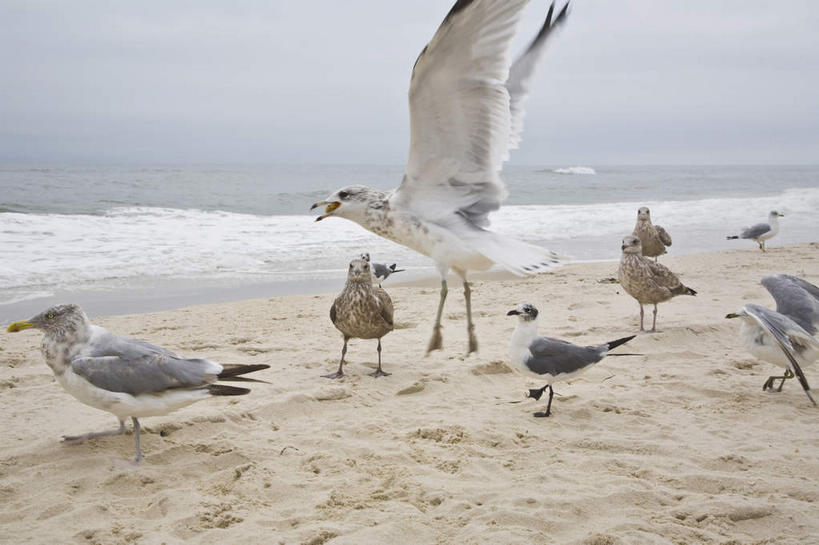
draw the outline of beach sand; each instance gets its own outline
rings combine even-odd
[[[575,264],[526,280],[475,281],[473,301],[481,352],[467,358],[462,290],[452,282],[444,320],[444,351],[423,357],[438,298],[437,287],[389,287],[395,304],[396,330],[383,339],[384,369],[394,374],[377,380],[365,375],[376,366],[376,341],[351,340],[345,379],[333,382],[319,376],[335,369],[343,342],[327,316],[334,294],[281,297],[206,305],[158,313],[98,318],[95,322],[118,333],[164,345],[183,355],[230,363],[268,363],[273,368],[256,374],[271,384],[255,384],[247,397],[207,400],[168,416],[143,419],[143,464],[133,466],[133,436],[104,438],[76,446],[61,445],[60,435],[114,428],[115,417],[79,403],[59,387],[39,353],[40,332],[2,333],[0,352],[0,405],[3,417],[0,468],[0,543],[179,543],[366,544],[370,543],[603,544],[701,543],[730,544],[819,544],[819,414],[794,380],[780,394],[762,393],[762,382],[780,369],[754,359],[738,344],[739,321],[723,319],[748,301],[774,306],[759,280],[765,274],[787,272],[819,284],[819,243],[759,250],[752,249],[660,259],[700,294],[660,305],[657,334],[642,334],[619,350],[644,356],[609,358],[571,384],[557,384],[552,418],[531,417],[545,403],[522,398],[527,388],[543,385],[510,370],[506,349],[516,320],[504,314],[518,302],[532,302],[541,310],[541,333],[591,345],[638,332],[638,304],[615,283],[600,282],[616,276],[617,263]],[[819,367],[806,368],[808,379],[819,387]]]

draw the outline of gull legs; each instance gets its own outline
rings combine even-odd
[[[63,442],[67,444],[79,444],[89,439],[108,436],[121,435],[125,433],[125,425],[123,420],[119,420],[119,428],[115,430],[111,430],[100,432],[95,432],[74,436],[63,436]]]
[[[132,417],[132,421],[134,428],[135,443],[136,453],[135,463],[139,464],[138,463],[142,460],[143,456],[141,449],[140,438],[140,423],[136,417]]]
[[[379,337],[377,346],[378,358],[378,366],[377,370],[369,375],[375,377],[375,378],[383,376],[389,376],[391,373],[386,372],[382,370],[381,363],[381,350],[382,352],[381,344],[381,340]]]
[[[471,290],[468,282],[465,279],[463,283],[464,289],[464,294],[466,306],[467,319],[468,337],[469,338],[468,351],[467,355],[478,350],[478,345],[476,337],[474,333],[474,326],[471,314]]]
[[[100,432],[94,432],[76,436],[63,436],[63,442],[67,444],[79,444],[89,439],[108,436],[121,435],[125,433],[125,427],[124,420],[119,420],[119,428],[115,430],[111,430]],[[139,463],[143,458],[140,443],[140,425],[137,417],[132,417],[132,421],[134,426],[134,430],[136,453],[135,463]]]
[[[658,310],[657,305],[658,304],[654,304],[653,315],[652,330],[651,328],[650,332],[655,332],[656,330],[656,319]]]
[[[769,390],[774,391],[773,382],[778,379],[781,379],[780,385],[776,390],[777,392],[781,392],[784,385],[785,380],[792,378],[796,375],[789,369],[786,369],[784,376],[773,376],[769,377],[763,385],[763,391]]]
[[[640,303],[640,331],[644,331],[644,311],[642,303]]]
[[[347,350],[347,346],[349,337],[344,336],[344,343],[342,353],[337,372],[332,374],[322,375],[322,377],[327,378],[334,379],[338,379],[344,376],[342,368],[344,363],[344,358],[346,354]],[[379,362],[380,360],[380,338],[379,340]]]
[[[432,336],[429,342],[426,354],[428,355],[431,351],[441,349],[442,347],[441,322],[442,314],[446,297],[448,292],[446,279],[444,277],[441,282],[441,287],[439,305],[438,307]]]
[[[540,411],[533,413],[533,416],[538,417],[550,417],[550,409],[552,402],[554,392],[551,385],[548,384],[543,387],[539,389],[530,389],[527,396],[536,399],[538,401],[548,387],[549,391],[549,397],[547,407],[545,411]]]

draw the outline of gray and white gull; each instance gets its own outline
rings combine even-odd
[[[115,415],[119,421],[119,429],[63,437],[64,443],[77,444],[93,438],[125,434],[125,419],[130,417],[134,427],[136,463],[143,458],[140,441],[140,424],[138,418],[164,415],[193,403],[216,396],[235,396],[250,393],[249,389],[214,383],[220,381],[264,382],[241,376],[270,367],[267,365],[223,365],[204,359],[190,359],[180,358],[168,350],[143,341],[121,337],[91,323],[78,305],[69,304],[54,306],[28,320],[14,322],[7,327],[10,333],[36,327],[44,333],[41,350],[45,360],[64,389],[82,403]]]
[[[746,228],[741,231],[739,235],[729,236],[725,237],[729,240],[740,239],[747,239],[754,240],[762,251],[766,251],[765,242],[776,235],[779,229],[778,218],[785,215],[775,210],[769,212],[768,223],[760,223]]]
[[[503,164],[520,141],[525,105],[535,67],[554,28],[565,20],[568,4],[552,20],[554,5],[550,7],[544,24],[532,43],[514,63],[510,62],[508,48],[527,0],[457,0],[431,40],[421,52],[412,71],[409,92],[411,136],[408,162],[401,186],[387,193],[356,184],[336,191],[311,207],[327,206],[316,222],[333,215],[357,222],[366,229],[432,258],[441,277],[440,297],[433,332],[426,352],[442,348],[441,319],[447,292],[446,274],[452,269],[463,281],[470,354],[478,348],[471,312],[471,291],[466,277],[470,270],[486,270],[495,263],[519,275],[538,273],[559,263],[555,255],[546,249],[488,231],[489,213],[498,209],[508,193],[499,175]]]
[[[397,269],[397,264],[393,263],[389,265],[382,263],[373,262],[370,257],[369,253],[361,253],[361,258],[369,262],[370,262],[373,276],[378,282],[383,281],[393,274],[406,271],[404,269]]]
[[[519,319],[510,341],[510,359],[513,366],[527,375],[547,380],[547,384],[541,388],[529,390],[527,396],[538,400],[548,387],[549,393],[548,404],[545,411],[534,412],[534,417],[549,417],[554,392],[552,386],[553,382],[568,381],[586,371],[607,356],[611,350],[633,339],[634,335],[618,339],[601,345],[579,346],[560,339],[538,336],[537,329],[538,310],[531,304],[523,303],[508,312],[507,315],[516,315]],[[636,355],[634,354],[616,354],[620,355]]]
[[[741,318],[740,338],[744,347],[755,357],[786,369],[784,376],[770,376],[763,385],[763,390],[774,390],[774,381],[781,380],[776,391],[781,391],[785,381],[796,376],[812,403],[816,405],[802,368],[807,367],[819,360],[819,340],[816,336],[819,325],[819,287],[795,276],[780,274],[765,277],[760,281],[776,301],[776,311],[754,304],[747,304],[735,313],[726,314],[726,318]]]

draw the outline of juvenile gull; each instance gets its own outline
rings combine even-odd
[[[727,236],[727,240],[740,239],[748,239],[756,241],[763,252],[766,251],[765,245],[765,241],[775,236],[778,232],[779,227],[778,220],[779,217],[784,217],[784,215],[775,210],[769,212],[768,223],[760,223],[743,229],[738,236]]]
[[[776,311],[754,304],[747,304],[736,313],[729,313],[725,318],[742,318],[740,334],[742,343],[751,354],[762,360],[785,368],[784,376],[770,376],[763,385],[763,390],[774,390],[774,380],[782,380],[775,391],[781,391],[785,381],[796,376],[811,401],[816,405],[802,368],[811,365],[819,359],[819,340],[816,335],[819,324],[819,288],[795,276],[781,274],[764,277],[761,282],[773,297],[777,305]]]
[[[41,349],[46,362],[63,388],[82,403],[114,414],[119,420],[119,429],[74,436],[64,436],[65,443],[76,444],[97,437],[123,434],[125,430],[124,420],[128,417],[133,421],[137,463],[143,458],[140,443],[140,417],[164,415],[198,401],[215,396],[246,395],[250,390],[215,383],[219,380],[261,382],[240,376],[256,371],[269,368],[269,365],[223,365],[204,359],[184,359],[163,348],[141,341],[118,336],[98,326],[92,325],[79,305],[56,305],[28,320],[14,322],[8,326],[9,333],[31,328],[40,329],[44,334]]]
[[[397,264],[395,263],[389,265],[380,263],[372,262],[369,253],[361,254],[361,258],[371,263],[372,272],[376,280],[382,281],[387,279],[392,274],[405,271],[405,269],[397,269]]]
[[[647,257],[655,257],[655,262],[657,257],[666,253],[666,247],[670,247],[672,243],[670,235],[666,232],[664,228],[658,225],[652,224],[649,207],[642,207],[638,209],[637,221],[632,234],[636,236],[641,240],[643,255]]]
[[[521,57],[510,66],[508,48],[526,0],[457,0],[430,42],[421,52],[412,71],[409,93],[411,133],[408,163],[400,187],[387,193],[359,185],[342,188],[311,207],[327,206],[317,221],[333,215],[352,220],[369,230],[432,258],[441,277],[441,290],[433,332],[426,353],[442,347],[441,319],[447,292],[446,274],[452,269],[463,281],[470,354],[478,348],[471,312],[471,290],[466,278],[469,270],[487,270],[494,262],[519,275],[538,273],[558,263],[554,254],[540,247],[508,238],[487,230],[489,213],[498,209],[508,193],[499,174],[510,150],[519,144],[526,100],[535,67],[554,28],[566,18],[565,6],[552,21],[553,4],[540,31]]]
[[[634,335],[595,346],[579,346],[560,339],[537,336],[537,325],[538,311],[533,305],[524,303],[509,311],[506,315],[517,315],[519,320],[511,339],[510,348],[510,357],[512,364],[527,375],[547,379],[547,384],[540,389],[530,389],[527,396],[538,400],[547,388],[550,390],[546,411],[533,413],[535,417],[548,417],[554,393],[552,387],[553,382],[567,381],[588,370],[591,366],[600,361],[613,349],[633,339]]]
[[[388,294],[382,288],[373,286],[373,278],[369,262],[361,258],[352,260],[349,266],[345,287],[335,300],[330,310],[330,319],[343,336],[344,343],[337,373],[322,376],[333,379],[344,377],[343,368],[349,338],[373,339],[377,337],[378,369],[369,375],[374,377],[387,376],[391,373],[382,371],[381,360],[381,338],[393,330],[393,304]]]
[[[656,331],[657,304],[669,300],[678,295],[697,295],[696,291],[683,285],[675,274],[666,267],[643,256],[640,239],[634,235],[628,235],[623,239],[621,248],[622,252],[618,274],[619,281],[625,291],[637,300],[640,305],[640,330],[644,332],[644,304],[654,304],[652,328],[650,332]]]

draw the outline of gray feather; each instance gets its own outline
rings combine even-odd
[[[606,352],[606,346],[578,346],[563,340],[545,337],[537,337],[530,346],[531,355],[525,362],[526,366],[533,372],[538,374],[555,376],[573,373],[601,360]]]
[[[768,223],[760,223],[744,229],[743,230],[740,235],[740,238],[745,239],[756,239],[762,235],[770,231],[772,229]]]
[[[788,317],[812,335],[816,335],[819,324],[819,288],[795,276],[781,274],[764,277],[761,281],[762,285],[771,293],[777,305],[776,310],[779,313]]]

